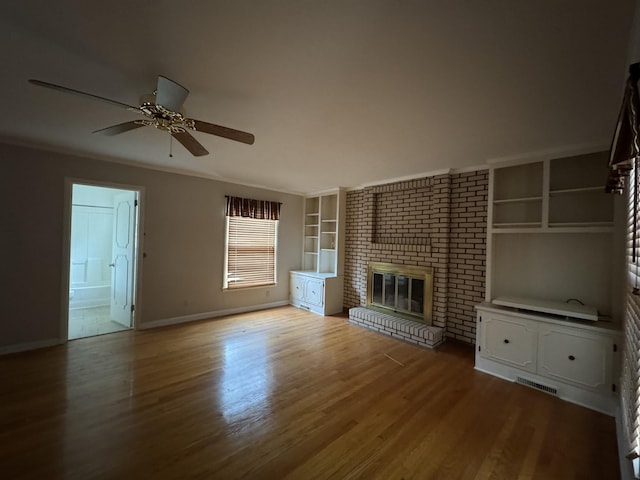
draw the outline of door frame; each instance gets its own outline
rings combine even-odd
[[[70,265],[72,204],[73,184],[79,184],[89,186],[135,191],[138,195],[137,219],[134,233],[136,242],[133,258],[134,264],[133,273],[135,286],[132,292],[132,303],[135,307],[132,317],[132,328],[137,329],[142,310],[141,294],[142,280],[142,268],[143,262],[140,261],[143,250],[144,232],[144,222],[145,190],[143,186],[71,177],[65,177],[64,192],[62,246],[62,273],[60,299],[60,312],[59,343],[64,345],[68,340],[68,324],[70,277]]]

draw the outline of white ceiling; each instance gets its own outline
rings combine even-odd
[[[310,193],[338,186],[350,187],[446,169],[480,165],[497,158],[607,145],[612,134],[626,71],[634,0],[443,1],[409,0],[111,0],[23,0],[2,2],[0,13],[1,103],[0,134],[5,140],[293,192]],[[191,89],[185,104],[186,116],[254,133],[257,141],[251,146],[197,132],[193,134],[212,154],[195,159],[174,141],[174,158],[168,158],[169,135],[149,127],[110,137],[91,134],[95,130],[137,118],[133,113],[99,102],[29,85],[27,79],[36,78],[138,106],[139,95],[153,91],[159,73]]]

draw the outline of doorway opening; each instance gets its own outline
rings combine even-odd
[[[71,221],[69,238],[67,336],[69,340],[128,330],[134,327],[139,237],[139,191],[72,182],[71,187]]]

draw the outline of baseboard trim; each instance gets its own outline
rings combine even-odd
[[[157,320],[139,324],[135,327],[139,330],[143,330],[179,324],[219,317],[224,316],[274,308],[288,305],[289,301],[285,300],[286,301],[281,301],[265,304],[221,310],[194,314]]]
[[[19,344],[5,346],[0,348],[0,355],[4,355],[9,354],[16,353],[48,347],[54,346],[58,345],[62,343],[59,339],[55,338],[56,339],[49,339]]]

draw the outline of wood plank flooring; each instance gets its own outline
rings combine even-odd
[[[615,479],[619,478],[614,419],[544,394],[473,370],[473,349],[451,343],[430,352],[348,324],[345,317],[321,317],[288,306],[271,310],[147,331],[130,331],[73,341],[63,346],[0,357],[0,473],[6,479],[236,479]]]

